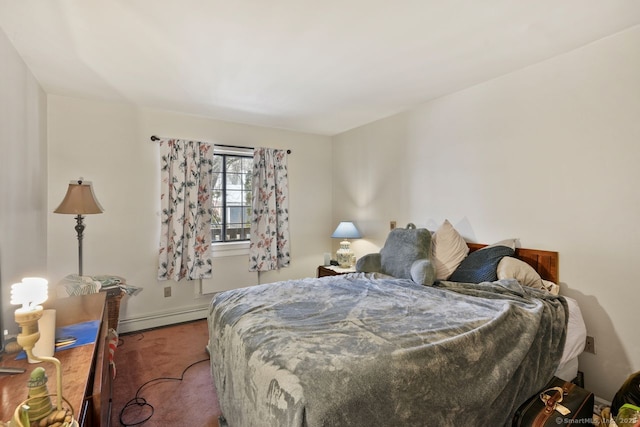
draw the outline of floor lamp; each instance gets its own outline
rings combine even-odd
[[[76,181],[71,181],[68,186],[67,192],[62,202],[54,211],[54,213],[65,214],[72,214],[76,215],[76,224],[75,229],[77,233],[78,243],[79,277],[83,275],[82,248],[83,233],[85,226],[83,222],[83,215],[92,214],[101,214],[103,210],[95,196],[91,182],[85,181],[81,178]]]

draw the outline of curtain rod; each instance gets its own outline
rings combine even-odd
[[[228,148],[247,149],[254,149],[254,147],[238,146],[234,145],[216,144],[212,144],[215,146]],[[155,135],[150,136],[151,141],[158,141],[161,139]],[[287,154],[291,154],[293,150],[288,149],[286,150]]]

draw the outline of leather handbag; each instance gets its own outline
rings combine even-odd
[[[591,426],[593,421],[594,394],[570,382],[565,381],[554,376],[544,389],[521,405],[516,412],[513,421],[513,427],[528,427],[569,426],[581,425]]]

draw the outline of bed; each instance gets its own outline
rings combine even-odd
[[[440,281],[431,286],[419,285],[410,280],[369,273],[356,273],[346,275],[285,281],[222,292],[212,299],[209,314],[211,369],[223,415],[220,423],[230,427],[271,426],[313,427],[324,426],[407,426],[508,425],[517,407],[547,383],[550,377],[565,367],[564,377],[572,374],[579,347],[569,339],[570,304],[565,298],[527,287],[512,279],[477,284]],[[519,248],[514,256],[530,265],[545,279],[558,281],[558,253]],[[472,252],[485,245],[468,244]]]

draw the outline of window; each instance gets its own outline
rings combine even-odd
[[[252,150],[230,149],[218,149],[214,150],[212,185],[213,198],[212,243],[247,241],[250,239],[250,230],[252,194],[252,169],[253,163]]]

